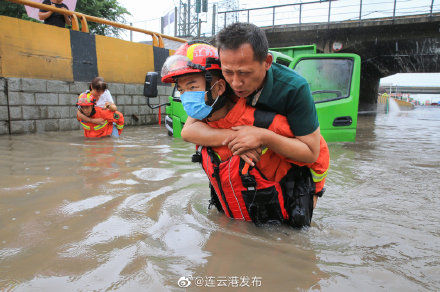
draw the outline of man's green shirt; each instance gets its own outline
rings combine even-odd
[[[278,113],[287,117],[288,122],[292,131],[295,136],[304,136],[313,133],[319,127],[319,123],[313,98],[307,81],[293,70],[282,65],[273,63],[267,73],[265,82],[261,93],[256,104],[257,108]]]

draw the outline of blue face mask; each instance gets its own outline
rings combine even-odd
[[[191,117],[195,119],[201,120],[207,117],[211,112],[215,103],[217,102],[218,98],[215,101],[211,106],[205,104],[205,95],[208,91],[186,91],[181,95],[181,99],[185,112]]]
[[[205,91],[186,91],[181,95],[181,99],[185,112],[191,117],[195,119],[201,120],[207,117],[212,111],[212,107],[205,104]]]

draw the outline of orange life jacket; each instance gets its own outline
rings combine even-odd
[[[315,187],[309,170],[306,166],[301,167],[293,164],[283,179],[279,182],[267,179],[258,167],[250,167],[237,155],[231,156],[227,161],[221,161],[216,153],[209,147],[198,146],[197,151],[192,158],[192,162],[200,162],[210,181],[211,195],[210,206],[215,205],[219,211],[223,212],[230,218],[254,222],[257,225],[269,223],[286,223],[295,227],[310,226],[313,210],[313,196],[315,192]]]
[[[78,118],[84,130],[84,135],[89,138],[93,138],[109,136],[112,134],[113,126],[117,128],[119,135],[122,131],[124,126],[124,118],[122,114],[118,111],[112,112],[95,106],[95,114],[90,118],[101,118],[105,120],[105,124],[99,125],[82,121]]]
[[[315,190],[317,194],[324,188],[325,180],[329,166],[329,149],[322,135],[320,141],[320,152],[317,161],[313,163],[306,163],[290,160],[276,153],[269,149],[260,157],[260,161],[256,165],[257,167],[269,181],[279,182],[287,173],[292,166],[291,163],[301,166],[305,166],[309,168],[315,185]],[[253,125],[259,127],[266,128],[278,134],[288,137],[294,137],[289,125],[286,117],[281,115],[270,112],[262,111],[246,104],[245,98],[239,98],[234,106],[225,117],[217,121],[207,122],[211,127],[216,128],[228,129],[235,126],[244,125]],[[227,146],[211,147],[217,154],[221,161],[225,161],[232,157],[232,153]]]

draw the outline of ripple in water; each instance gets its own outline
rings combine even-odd
[[[148,168],[143,168],[140,170],[134,171],[133,174],[140,179],[147,181],[161,181],[169,178],[173,176],[175,172],[174,170],[168,169]]]

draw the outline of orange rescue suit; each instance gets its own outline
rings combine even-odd
[[[287,173],[291,167],[291,163],[301,166],[305,166],[310,168],[315,185],[316,194],[324,188],[325,180],[329,166],[329,149],[322,135],[320,141],[320,152],[317,161],[313,163],[304,163],[291,160],[268,149],[260,158],[256,165],[268,180],[279,182]],[[261,120],[261,116],[264,115],[263,120],[269,121],[264,127],[280,135],[287,137],[295,137],[292,132],[285,116],[280,115],[259,110],[246,104],[245,98],[239,98],[234,106],[225,117],[217,121],[207,122],[213,128],[229,129],[232,127],[242,125],[251,125],[259,126],[254,124],[256,119]],[[218,155],[223,162],[233,155],[228,146],[211,147]]]
[[[90,118],[96,119],[97,118],[101,118],[105,120],[105,124],[101,125],[96,124],[92,123],[89,123],[82,121],[78,118],[84,130],[84,135],[89,138],[92,138],[109,136],[112,134],[113,126],[113,122],[117,128],[119,135],[122,131],[124,126],[124,119],[123,114],[117,111],[113,112],[108,110],[100,108],[95,106],[94,108],[96,112]]]

